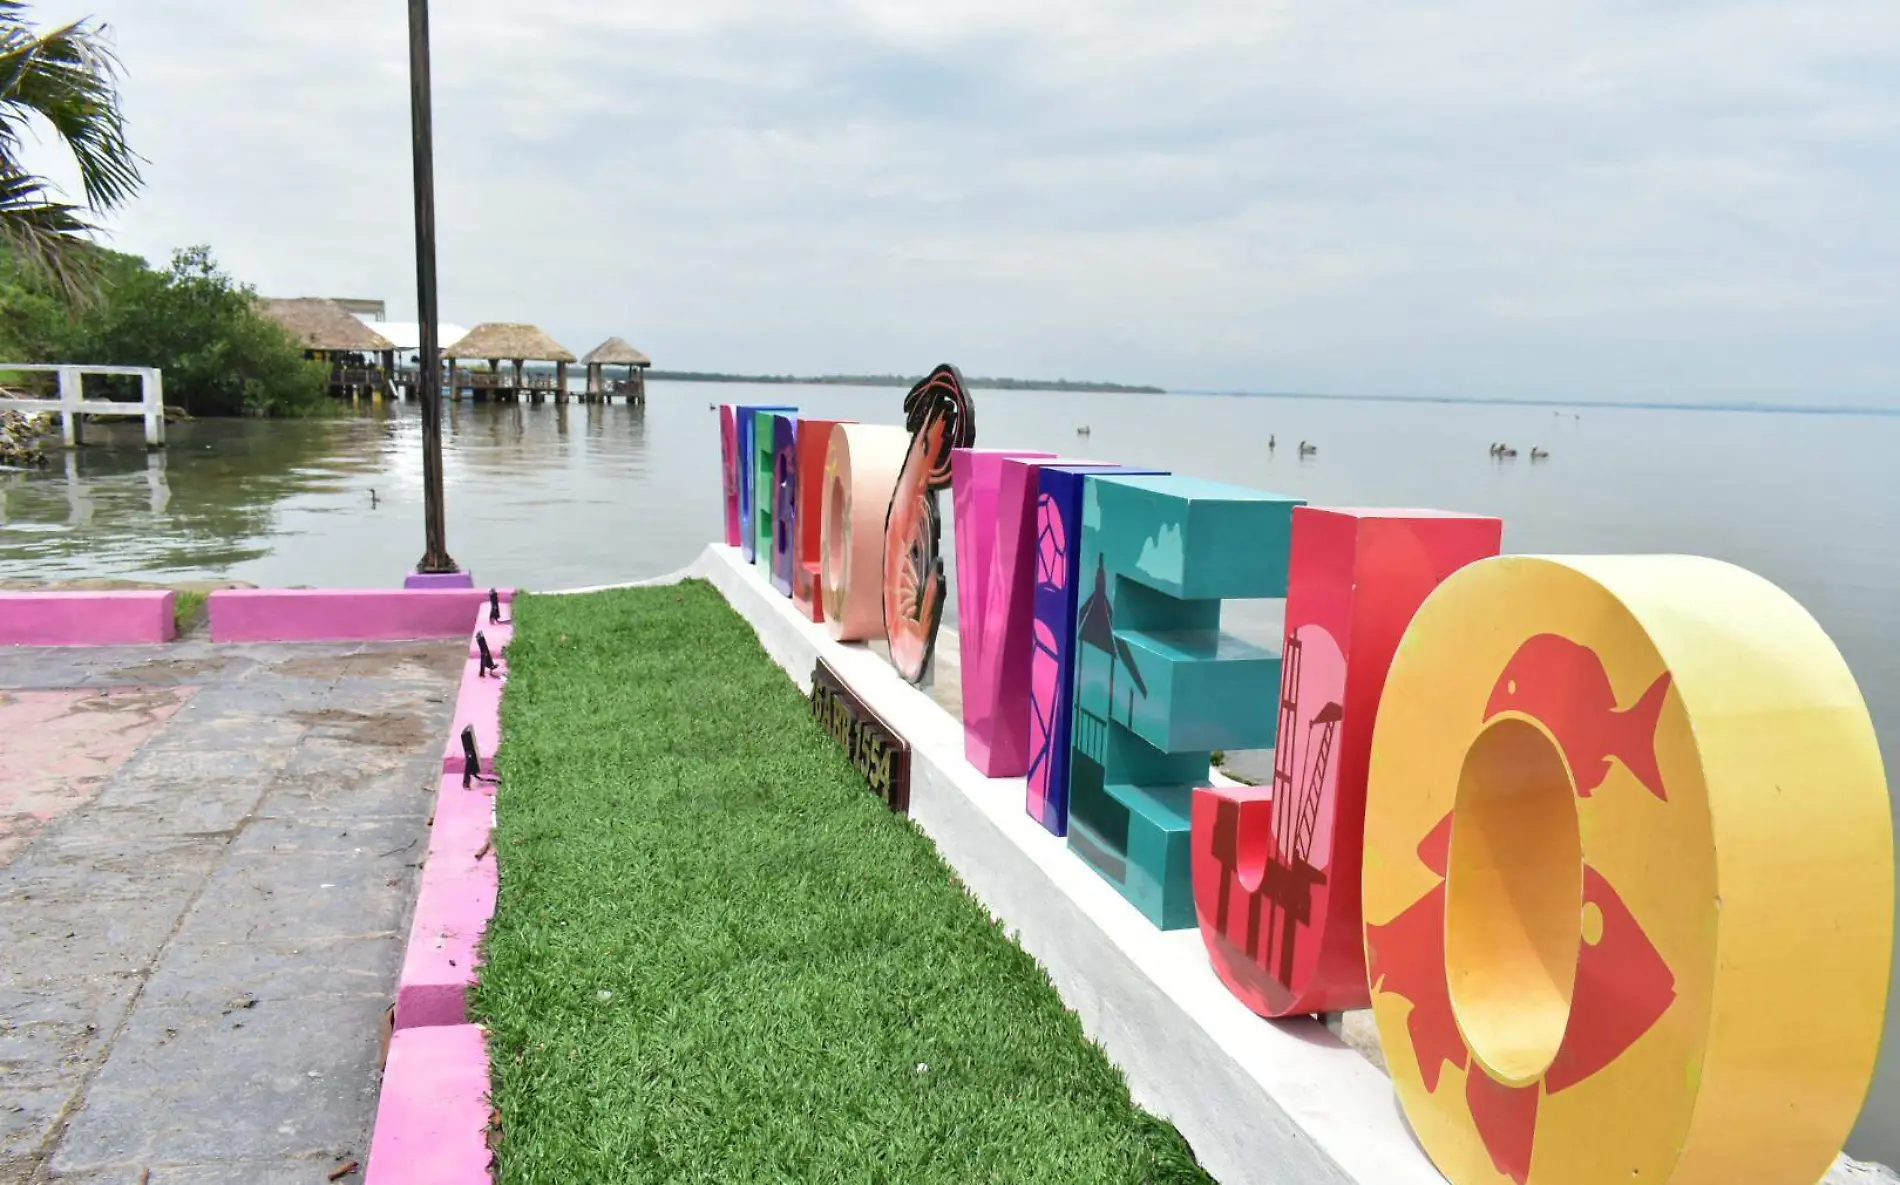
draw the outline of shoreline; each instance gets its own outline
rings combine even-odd
[[[920,378],[894,375],[847,375],[813,376],[727,374],[718,372],[662,371],[654,370],[645,377],[653,382],[874,387],[907,388],[916,384]],[[1168,394],[1168,389],[1150,385],[1064,380],[1032,380],[1001,377],[973,377],[966,379],[966,386],[975,389],[1038,391],[1069,393]]]

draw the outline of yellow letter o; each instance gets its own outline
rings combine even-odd
[[[1811,1185],[1823,1176],[1858,1116],[1875,1064],[1887,1000],[1895,888],[1888,794],[1872,723],[1848,667],[1812,617],[1774,585],[1729,564],[1690,557],[1499,557],[1464,567],[1427,599],[1398,647],[1376,724],[1370,765],[1363,887],[1369,974],[1381,1042],[1403,1107],[1426,1150],[1454,1185],[1597,1185],[1618,1180],[1673,1185]]]

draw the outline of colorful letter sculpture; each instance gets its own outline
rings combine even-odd
[[[721,405],[719,409],[721,434],[724,526],[724,539],[727,546],[739,547],[741,542],[739,509],[740,489],[740,460],[734,405]]]
[[[833,429],[840,421],[801,418],[798,422],[794,470],[796,514],[795,518],[796,555],[792,570],[792,599],[800,614],[814,622],[823,622],[823,600],[819,589],[826,459]]]
[[[1499,557],[1455,572],[1422,606],[1399,646],[1380,707],[1369,766],[1363,911],[1374,1011],[1397,1093],[1422,1145],[1454,1185],[1582,1185],[1634,1181],[1665,1185],[1810,1185],[1822,1177],[1856,1119],[1874,1067],[1887,998],[1894,894],[1890,805],[1872,724],[1853,678],[1820,626],[1777,587],[1728,564],[1690,557]]]
[[[833,428],[826,457],[822,499],[821,586],[824,620],[831,637],[840,641],[866,641],[884,636],[881,570],[885,539],[885,523],[893,491],[911,439],[902,427],[876,425],[840,424]]]
[[[794,417],[796,408],[758,409],[754,416],[752,464],[754,497],[753,502],[753,561],[770,576],[772,566],[778,481],[776,419]]]
[[[741,555],[748,564],[756,561],[758,537],[757,518],[757,493],[758,447],[756,441],[756,427],[761,415],[767,417],[776,412],[796,412],[794,408],[741,406],[734,408],[738,450],[740,535]],[[765,430],[770,435],[769,423]]]
[[[1190,836],[1193,789],[1207,780],[1211,749],[1262,748],[1274,743],[1275,717],[1269,705],[1280,680],[1279,656],[1220,632],[1221,600],[1285,596],[1291,515],[1298,499],[1181,477],[1090,476],[1085,485],[1075,660],[1075,699],[1069,801],[1069,846],[1161,929],[1195,925]]]
[[[1074,688],[1076,626],[1084,486],[1089,473],[1156,474],[1162,471],[1095,466],[1045,466],[1038,469],[1034,532],[1035,574],[1030,682],[1029,755],[1026,771],[1025,810],[1053,835],[1064,836],[1068,832],[1071,743]]]
[[[1034,468],[1016,469],[1012,502],[1004,505],[1005,462],[1052,458],[1052,454],[1020,451],[955,449],[952,461],[961,685],[966,757],[988,777],[1020,776],[1026,771],[1029,662],[1029,641],[1033,624],[1034,568],[1030,541],[1033,524]]]
[[[773,587],[788,598],[793,593],[793,577],[797,550],[795,534],[798,508],[796,483],[797,437],[801,430],[799,419],[790,416],[774,416],[773,456],[774,500],[769,576]]]
[[[885,531],[883,563],[883,616],[892,664],[905,680],[921,685],[929,675],[945,597],[945,576],[940,551],[941,517],[937,493],[952,483],[952,449],[971,447],[976,435],[974,409],[957,368],[942,364],[908,392],[903,405],[911,438],[890,502]]]
[[[1193,874],[1198,920],[1214,968],[1230,991],[1265,1017],[1365,1008],[1368,1002],[1360,908],[1360,862],[1365,814],[1365,775],[1382,687],[1400,639],[1423,600],[1453,571],[1501,550],[1502,521],[1423,510],[1340,510],[1303,507],[1294,510],[1273,782],[1270,787],[1200,787],[1193,802]]]

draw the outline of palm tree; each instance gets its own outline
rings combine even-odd
[[[105,26],[87,18],[42,33],[30,26],[23,0],[0,0],[0,237],[24,267],[51,281],[70,301],[84,300],[90,293],[94,259],[91,238],[96,228],[90,217],[120,207],[140,187],[139,159],[126,144],[118,90],[119,63],[106,39]],[[76,160],[85,197],[84,208],[62,200],[47,180],[29,172],[19,161],[23,135],[36,120],[50,127]]]

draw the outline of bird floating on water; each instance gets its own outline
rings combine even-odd
[[[1268,446],[1270,452],[1274,450],[1276,446],[1276,441],[1274,436],[1270,434]]]
[[[1087,436],[1091,435],[1091,428],[1087,425],[1083,425],[1077,428],[1077,435],[1082,436]]]
[[[1302,440],[1299,445],[1299,454],[1302,456],[1313,455],[1317,453],[1317,446]]]
[[[1533,461],[1547,459],[1550,455],[1548,451],[1534,446],[1530,453],[1530,457]]]

